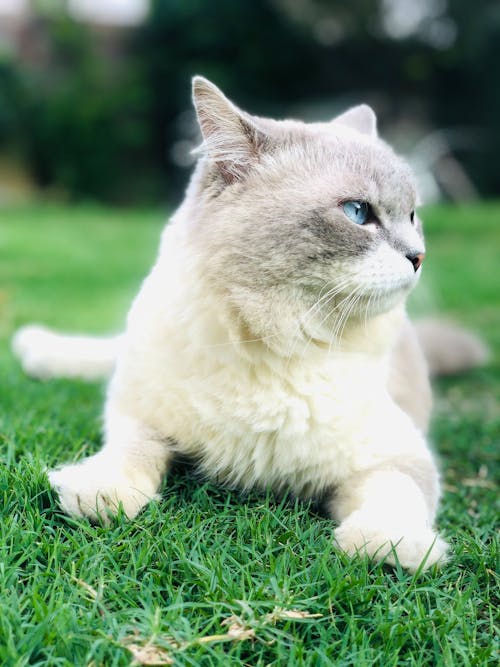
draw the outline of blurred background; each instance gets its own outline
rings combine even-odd
[[[0,0],[0,518],[2,551],[0,615],[0,665],[129,665],[118,646],[129,639],[153,649],[157,640],[166,648],[178,637],[183,664],[259,664],[375,664],[450,665],[492,665],[495,647],[492,625],[499,467],[500,415],[500,0]],[[399,571],[387,579],[370,567],[335,578],[335,570],[317,585],[307,579],[327,567],[329,532],[315,513],[307,518],[266,497],[237,499],[204,486],[193,490],[191,476],[173,475],[162,504],[127,530],[121,520],[114,531],[65,523],[55,510],[55,497],[47,493],[46,467],[96,452],[100,443],[102,386],[61,380],[38,383],[25,377],[9,346],[16,328],[33,321],[62,331],[103,334],[122,331],[129,304],[152,263],[166,216],[181,199],[192,167],[191,150],[199,141],[191,104],[190,79],[195,72],[209,77],[240,106],[255,114],[326,121],[355,103],[368,102],[378,112],[381,134],[409,159],[420,179],[427,248],[423,276],[409,303],[411,315],[445,317],[476,330],[492,350],[490,364],[458,377],[437,379],[431,439],[439,454],[445,491],[439,522],[452,544],[450,564],[441,577],[407,581]],[[202,645],[203,633],[216,631],[225,615],[235,612],[261,633],[271,610],[288,607],[324,613],[326,635],[317,624],[286,624],[273,640]],[[164,553],[173,554],[172,567],[163,577]],[[222,538],[229,545],[213,555]]]
[[[365,100],[377,110],[382,134],[410,159],[420,178],[423,200],[469,200],[500,195],[500,83],[500,1],[491,0],[214,0],[0,0],[0,205],[35,195],[66,201],[94,201],[117,205],[173,204],[180,201],[193,159],[189,152],[199,141],[190,102],[190,77],[195,73],[203,74],[220,86],[237,104],[256,114],[326,120],[351,105]]]

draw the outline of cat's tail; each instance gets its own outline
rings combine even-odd
[[[12,339],[12,349],[26,374],[39,379],[62,378],[78,378],[86,380],[97,380],[111,376],[123,337],[100,337],[60,334],[42,326],[30,325],[18,330]],[[448,375],[458,373],[484,364],[488,359],[488,349],[478,337],[470,332],[446,321],[429,319],[416,322],[415,326],[419,340],[432,375]]]
[[[19,329],[15,334],[12,340],[12,349],[14,354],[19,360],[24,371],[28,375],[39,379],[62,378],[82,379],[88,381],[106,378],[112,373],[123,336],[107,337],[99,337],[61,334],[44,327],[36,325],[29,325]]]
[[[440,376],[456,374],[485,364],[489,358],[489,350],[483,341],[475,334],[463,328],[445,320],[437,319],[423,319],[414,323],[418,339],[428,364],[431,375]]]

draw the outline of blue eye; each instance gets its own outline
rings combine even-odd
[[[357,224],[362,225],[368,221],[370,212],[370,205],[366,202],[352,201],[348,201],[343,204],[343,210],[347,217],[352,221]]]

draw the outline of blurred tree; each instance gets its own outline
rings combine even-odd
[[[448,0],[448,15],[456,28],[456,39],[449,49],[441,51],[435,61],[435,73],[426,92],[432,118],[436,126],[457,127],[462,135],[462,145],[457,145],[457,152],[483,193],[500,196],[500,170],[497,166],[500,149],[500,87],[497,82],[500,71],[500,3],[496,0],[484,0],[472,3],[467,0]]]
[[[13,144],[23,153],[38,183],[45,186],[56,185],[77,197],[92,197],[121,202],[177,196],[188,175],[178,167],[189,162],[188,150],[197,138],[189,101],[191,76],[197,72],[210,77],[241,105],[256,113],[275,115],[332,115],[344,105],[365,101],[375,104],[384,126],[410,121],[424,133],[435,128],[444,129],[451,145],[482,194],[500,194],[500,172],[495,165],[500,143],[500,88],[493,79],[500,66],[500,5],[497,0],[423,0],[417,3],[412,0],[258,0],[151,0],[151,10],[145,24],[126,34],[73,22],[65,9],[67,0],[40,3],[38,14],[21,40],[21,62],[0,61],[0,142]]]
[[[137,36],[138,54],[144,63],[153,97],[151,109],[152,151],[170,181],[179,182],[167,152],[182,130],[189,93],[189,79],[196,72],[210,77],[239,103],[255,112],[282,115],[313,101],[330,101],[332,114],[335,100],[343,99],[346,104],[367,100],[374,103],[381,113],[382,122],[392,123],[408,118],[430,131],[435,127],[447,129],[452,151],[456,151],[478,187],[485,193],[500,193],[499,171],[491,168],[500,140],[500,87],[491,84],[491,73],[500,67],[500,4],[493,0],[484,0],[472,4],[467,0],[427,0],[419,5],[410,0],[354,0],[348,4],[340,0],[220,0],[216,4],[200,0],[152,0],[150,18]]]
[[[216,4],[201,0],[153,0],[148,21],[137,36],[137,51],[143,61],[153,98],[151,110],[152,146],[156,159],[170,179],[175,172],[167,151],[177,138],[189,107],[191,77],[198,72],[212,79],[240,103],[256,111],[283,112],[283,100],[292,101],[313,93],[311,71],[317,49],[306,28],[294,22],[273,3],[266,0],[219,0]],[[179,173],[174,182],[185,179],[185,175]]]
[[[27,161],[31,173],[41,187],[55,186],[75,197],[87,197],[125,202],[135,198],[158,196],[158,177],[147,153],[149,128],[146,114],[148,98],[140,71],[140,63],[113,57],[113,52],[102,53],[102,45],[109,46],[108,38],[71,20],[63,10],[40,15],[26,27],[21,39],[23,66],[18,69],[18,79],[15,91],[0,85],[16,112],[15,146]]]
[[[0,57],[0,146],[4,146],[8,144],[11,137],[16,132],[16,105],[13,103],[16,98],[19,84],[17,72],[13,64],[5,57]]]

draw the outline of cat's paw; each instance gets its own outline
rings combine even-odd
[[[91,521],[105,524],[109,524],[111,518],[121,507],[128,518],[134,518],[149,501],[157,498],[154,486],[147,477],[135,475],[128,476],[115,469],[112,462],[102,459],[99,454],[73,465],[69,465],[48,472],[48,477],[51,485],[58,494],[60,506],[67,514],[78,517],[88,517]]]
[[[392,565],[396,563],[395,552],[400,565],[412,572],[416,572],[419,568],[426,569],[435,564],[442,565],[446,559],[447,543],[431,529],[426,527],[387,525],[374,522],[372,516],[364,516],[362,512],[353,512],[335,531],[335,542],[340,549],[352,556],[356,554],[365,555],[377,561],[383,560]]]

